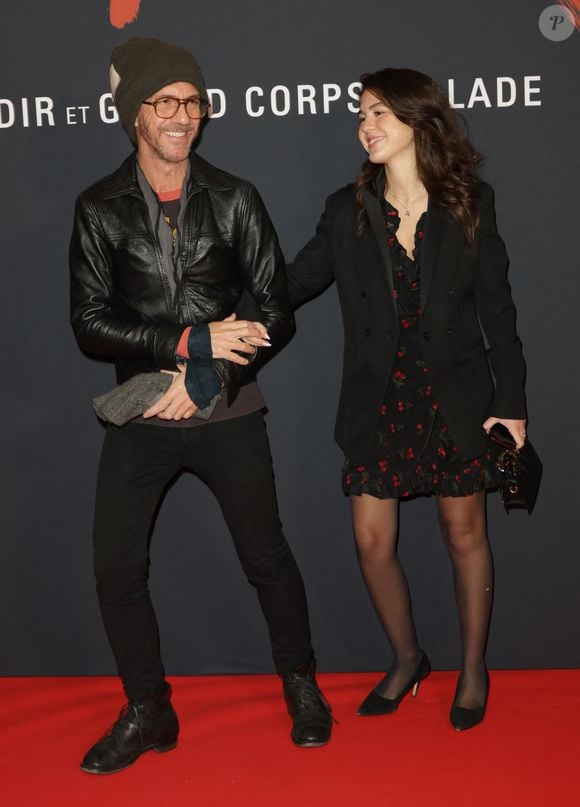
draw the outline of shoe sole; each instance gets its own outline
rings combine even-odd
[[[320,742],[312,742],[298,743],[294,742],[295,746],[299,748],[307,748],[322,747],[328,744],[328,740]]]
[[[177,739],[175,742],[167,744],[149,747],[140,752],[134,759],[123,766],[110,769],[96,769],[81,765],[80,766],[80,770],[88,774],[95,775],[108,775],[123,771],[130,767],[145,753],[152,751],[159,753],[165,753],[176,748],[177,744]]]
[[[299,741],[291,735],[292,741],[296,747],[301,748],[305,748],[320,747],[326,745],[330,740],[332,736],[328,736],[326,739],[314,740],[315,739],[309,740]]]

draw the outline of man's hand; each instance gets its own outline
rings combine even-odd
[[[179,365],[179,372],[174,372],[162,370],[161,372],[165,372],[174,376],[171,385],[158,402],[144,412],[143,417],[146,418],[157,416],[161,419],[168,420],[178,420],[191,418],[196,411],[197,407],[190,398],[185,387],[185,366]]]
[[[212,353],[212,358],[225,359],[238,364],[245,365],[249,363],[248,359],[238,355],[237,351],[253,355],[258,347],[270,347],[270,343],[267,330],[262,323],[243,320],[237,321],[235,312],[222,321],[210,322],[208,326],[210,333]]]
[[[526,439],[526,420],[506,419],[493,417],[489,417],[482,425],[483,429],[488,432],[494,424],[499,423],[506,427],[515,441],[516,443],[516,449],[522,448]]]

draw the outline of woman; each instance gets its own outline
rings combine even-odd
[[[336,279],[341,304],[345,335],[343,375],[335,436],[346,456],[342,489],[350,497],[358,559],[368,591],[395,656],[390,670],[359,707],[360,716],[394,713],[403,697],[430,673],[430,665],[415,632],[407,581],[396,552],[399,500],[422,493],[436,496],[440,529],[452,562],[463,649],[461,670],[450,717],[457,731],[471,728],[483,719],[490,685],[484,659],[492,598],[492,558],[486,533],[485,491],[497,486],[496,452],[486,434],[495,422],[505,425],[521,448],[525,440],[524,360],[515,327],[515,310],[506,276],[507,256],[495,226],[492,189],[476,177],[479,156],[468,140],[443,91],[432,79],[414,70],[389,68],[362,77],[358,138],[368,155],[356,183],[330,196],[314,237],[302,250],[289,270],[289,289],[295,306],[316,294]]]

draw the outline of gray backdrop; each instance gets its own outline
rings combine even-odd
[[[577,237],[578,105],[578,32],[566,38],[558,7],[545,14],[544,34],[537,23],[546,0],[407,2],[372,0],[213,1],[151,0],[110,4],[114,14],[135,6],[137,20],[121,28],[110,23],[108,3],[57,2],[8,5],[0,32],[0,144],[2,159],[2,471],[0,612],[2,616],[0,673],[16,675],[102,674],[114,672],[98,613],[91,567],[91,528],[94,480],[103,430],[91,412],[90,398],[113,385],[112,367],[81,355],[68,325],[67,252],[74,198],[83,187],[117,167],[130,148],[106,98],[108,59],[113,46],[131,36],[157,36],[192,49],[200,60],[218,113],[205,132],[199,153],[225,169],[253,180],[265,198],[288,258],[311,236],[327,194],[353,178],[362,159],[348,88],[363,72],[391,65],[422,69],[448,87],[468,122],[474,143],[488,155],[483,174],[496,187],[498,222],[511,254],[511,278],[528,365],[529,430],[546,467],[536,513],[505,515],[496,495],[489,498],[489,525],[496,563],[496,595],[488,661],[493,668],[578,666],[578,529],[576,516],[578,445],[576,412],[579,392],[576,314],[580,285],[572,244]],[[282,518],[305,577],[320,670],[360,670],[386,667],[390,655],[360,579],[353,550],[348,502],[340,492],[341,455],[332,439],[343,337],[334,289],[299,311],[297,337],[262,374]],[[152,587],[159,615],[168,673],[253,672],[272,670],[266,631],[253,592],[241,574],[215,501],[195,478],[185,473],[167,495],[154,534]],[[401,554],[407,566],[421,640],[437,667],[454,667],[458,661],[458,638],[449,565],[438,535],[433,500],[421,499],[402,506]]]

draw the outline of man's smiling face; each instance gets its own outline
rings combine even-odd
[[[166,119],[158,117],[153,106],[142,103],[135,124],[139,155],[147,155],[150,159],[157,160],[167,163],[179,163],[187,159],[192,145],[199,133],[202,119],[192,119],[188,116],[183,103],[171,118]],[[152,95],[147,101],[153,102],[165,97],[176,98],[182,100],[193,98],[199,98],[199,92],[195,86],[186,82],[177,82],[164,87]]]

